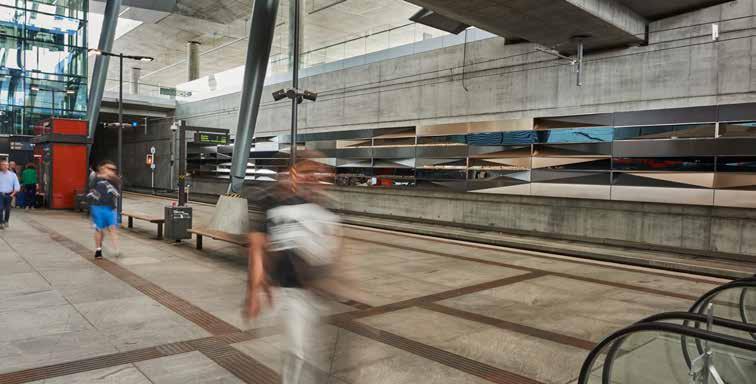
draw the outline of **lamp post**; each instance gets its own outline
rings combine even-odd
[[[41,92],[43,91],[50,92],[52,96],[51,105],[51,117],[54,118],[55,116],[55,93],[64,93],[69,95],[77,93],[71,89],[61,90],[49,89],[45,88],[41,88],[37,86],[32,85],[30,89],[34,92]]]
[[[123,137],[122,133],[123,121],[123,63],[124,59],[135,60],[145,62],[150,62],[154,61],[154,58],[146,56],[130,55],[125,55],[122,53],[113,53],[104,51],[97,49],[88,49],[96,55],[100,55],[112,57],[118,57],[119,61],[119,87],[118,110],[117,156],[117,167],[123,176],[123,156],[122,152],[123,148]],[[118,213],[118,221],[120,224],[122,213],[122,194],[119,195],[117,211]],[[93,119],[98,117],[92,116]]]

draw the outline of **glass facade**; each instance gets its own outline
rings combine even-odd
[[[31,134],[34,126],[41,120],[53,116],[58,117],[82,119],[86,117],[87,103],[87,22],[88,0],[0,0],[0,134]]]

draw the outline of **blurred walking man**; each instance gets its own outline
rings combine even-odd
[[[313,163],[301,162],[295,167],[289,180],[280,182],[261,205],[266,219],[250,233],[249,264],[249,281],[246,306],[247,316],[256,317],[261,309],[261,296],[267,298],[268,303],[277,309],[284,329],[286,344],[286,356],[282,373],[283,384],[298,384],[314,376],[303,372],[313,364],[313,359],[318,357],[313,350],[313,335],[317,335],[322,304],[313,290],[328,278],[340,247],[340,240],[338,236],[338,217],[318,204],[317,182],[321,166]]]
[[[11,204],[13,198],[20,189],[19,181],[15,173],[9,170],[9,164],[7,160],[2,160],[0,163],[0,229],[5,229],[8,225],[10,216]]]
[[[95,238],[96,251],[94,256],[97,260],[103,257],[102,246],[105,230],[109,234],[116,256],[120,255],[117,232],[117,218],[116,205],[121,192],[121,181],[118,175],[116,166],[111,161],[104,161],[98,165],[97,173],[90,186],[90,191],[87,196],[90,202],[90,212],[95,231],[94,240]]]

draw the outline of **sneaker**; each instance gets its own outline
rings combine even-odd
[[[0,223],[0,229],[5,229],[6,225],[5,223]]]
[[[102,250],[96,250],[94,257],[96,259],[102,259],[103,257]]]

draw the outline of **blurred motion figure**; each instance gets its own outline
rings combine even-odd
[[[117,218],[116,205],[121,192],[121,180],[117,173],[117,169],[114,163],[106,160],[100,163],[97,168],[97,172],[90,184],[90,190],[87,196],[90,203],[90,211],[93,224],[95,228],[95,233],[94,237],[95,241],[96,249],[94,257],[98,259],[103,257],[102,250],[102,246],[104,235],[104,231],[108,231],[114,250],[116,257],[120,254],[116,229],[117,225]]]
[[[280,181],[260,203],[260,207],[264,214],[264,220],[258,220],[249,236],[249,281],[245,308],[248,316],[253,318],[260,314],[263,297],[276,311],[284,328],[286,351],[282,374],[282,383],[287,384],[302,383],[305,376],[304,372],[314,357],[312,340],[318,331],[322,305],[316,290],[328,280],[339,253],[340,243],[338,217],[322,206],[319,181],[325,167],[314,162],[302,161],[291,169],[288,180]]]

